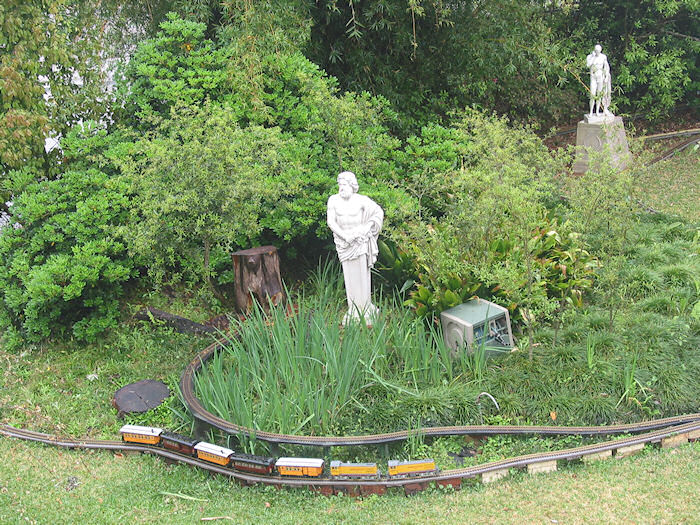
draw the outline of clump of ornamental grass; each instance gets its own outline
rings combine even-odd
[[[450,383],[471,370],[483,374],[486,364],[474,365],[474,359],[461,352],[455,353],[446,346],[439,331],[413,316],[409,310],[389,301],[384,301],[380,314],[370,328],[358,322],[341,327],[345,304],[332,290],[295,298],[295,308],[270,307],[268,312],[256,305],[245,321],[234,319],[222,350],[218,352],[196,377],[196,388],[199,396],[209,410],[221,417],[252,428],[295,434],[301,432],[315,434],[342,431],[344,426],[353,426],[352,411],[369,411],[365,404],[379,391],[384,399],[390,394],[416,399],[424,398],[426,386]],[[436,419],[455,420],[448,417]]]

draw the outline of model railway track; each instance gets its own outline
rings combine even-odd
[[[675,439],[681,442],[700,438],[700,415],[696,414],[691,422],[675,425],[630,437],[557,451],[531,454],[469,467],[438,472],[427,476],[385,479],[288,478],[250,474],[219,466],[197,458],[155,446],[104,440],[66,438],[17,428],[0,424],[0,435],[71,449],[92,449],[153,454],[174,462],[179,462],[231,477],[245,484],[263,483],[271,485],[297,487],[308,487],[327,494],[342,492],[361,494],[382,493],[389,487],[403,487],[408,493],[425,488],[430,482],[459,488],[463,479],[482,477],[482,481],[497,473],[507,473],[510,468],[531,468],[539,464],[555,465],[548,470],[556,470],[556,462],[562,460],[574,460],[617,452],[641,445]],[[495,431],[502,429],[496,426]]]
[[[217,342],[202,350],[185,369],[180,379],[180,388],[184,401],[197,423],[196,434],[203,436],[207,427],[212,427],[234,436],[244,435],[273,444],[290,444],[325,447],[382,444],[405,440],[416,435],[416,430],[405,430],[396,432],[355,436],[310,436],[281,434],[248,428],[225,420],[213,414],[206,409],[194,393],[194,376],[222,344]],[[493,426],[481,425],[430,427],[420,429],[420,435],[433,437],[460,435],[487,436],[508,434],[513,435],[567,435],[596,436],[643,432],[700,421],[700,413],[671,417],[652,421],[604,426],[579,426],[575,427],[555,426]]]

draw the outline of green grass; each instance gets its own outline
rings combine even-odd
[[[637,181],[637,185],[640,190],[639,200],[653,209],[679,217],[691,222],[700,223],[700,161],[700,150],[697,145],[687,149],[668,160],[656,163],[646,169]]]
[[[388,301],[381,303],[380,314],[371,328],[359,323],[340,328],[345,300],[338,297],[328,301],[328,293],[323,291],[310,297],[297,297],[293,315],[283,307],[273,308],[269,315],[257,308],[245,322],[232,321],[232,331],[237,337],[230,336],[224,350],[217,353],[196,377],[196,391],[206,407],[220,416],[252,428],[285,433],[324,433],[362,430],[367,427],[356,428],[354,420],[370,410],[375,400],[394,396],[417,401],[444,396],[440,391],[456,384],[460,393],[465,394],[471,407],[462,402],[463,409],[475,413],[475,385],[468,388],[459,383],[459,378],[470,374],[472,358],[462,351],[456,360],[437,330],[429,329],[406,308]]]
[[[118,419],[110,401],[115,391],[127,384],[144,379],[162,380],[174,391],[185,363],[211,340],[206,337],[196,337],[177,334],[167,329],[136,324],[124,326],[99,344],[79,347],[67,344],[42,346],[21,352],[8,352],[0,347],[0,420],[44,432],[81,436],[113,439],[124,421]],[[164,424],[171,429],[181,424],[168,407],[177,408],[178,400],[172,396],[163,406],[144,415],[126,416],[129,423]]]
[[[0,457],[0,522],[4,524],[34,523],[69,524],[157,523],[190,524],[207,517],[230,517],[213,523],[286,523],[408,524],[433,523],[696,523],[700,510],[700,443],[671,450],[648,449],[638,456],[587,464],[559,462],[560,472],[530,476],[520,471],[512,471],[509,477],[489,485],[467,482],[460,491],[429,490],[407,499],[400,490],[391,490],[384,496],[359,499],[339,496],[327,497],[296,489],[277,490],[269,487],[241,487],[223,477],[212,477],[201,471],[183,466],[168,466],[161,460],[148,456],[121,456],[106,452],[69,451],[0,437],[3,453]]]

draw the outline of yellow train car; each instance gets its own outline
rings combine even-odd
[[[194,447],[197,457],[206,461],[224,466],[228,466],[230,462],[230,458],[234,454],[233,450],[206,442],[199,442]]]
[[[433,459],[425,459],[423,460],[406,461],[390,460],[388,463],[388,470],[389,476],[414,476],[438,471]]]
[[[284,457],[278,459],[275,465],[275,467],[281,476],[308,477],[318,477],[322,475],[325,462],[323,459],[311,458],[290,458]]]
[[[161,433],[164,431],[160,428],[131,425],[124,425],[120,430],[122,436],[122,440],[126,442],[130,442],[155,445],[160,443],[161,439]]]
[[[379,471],[376,463],[345,463],[338,461],[332,461],[330,465],[331,477],[345,478],[366,477],[379,477]]]

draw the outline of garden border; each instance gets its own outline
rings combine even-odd
[[[235,424],[217,416],[206,410],[194,393],[194,376],[222,345],[223,341],[216,341],[198,353],[183,371],[180,381],[180,389],[184,403],[195,419],[195,436],[204,437],[210,428],[215,428],[233,436],[244,435],[273,445],[288,444],[323,447],[383,444],[405,440],[416,435],[431,437],[461,435],[486,436],[493,435],[570,435],[593,436],[628,433],[646,432],[671,426],[691,423],[700,420],[700,413],[676,416],[644,422],[603,426],[528,426],[508,425],[500,426],[478,425],[434,427],[428,427],[417,430],[406,430],[388,433],[353,436],[310,436],[281,434],[253,429]]]

